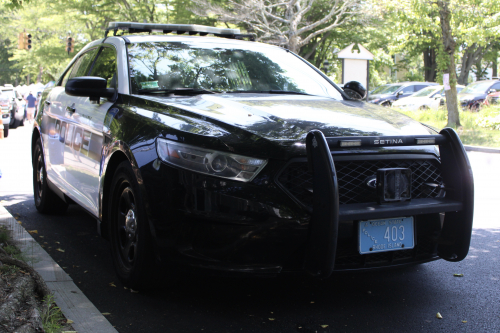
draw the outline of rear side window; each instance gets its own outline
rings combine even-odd
[[[116,53],[114,49],[105,46],[99,54],[97,59],[91,71],[90,75],[103,78],[107,80],[107,88],[117,88],[117,68]]]
[[[416,85],[414,86],[415,88],[415,92],[416,92],[424,88],[428,87],[428,85]]]

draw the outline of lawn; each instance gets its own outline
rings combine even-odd
[[[484,107],[480,112],[460,111],[460,121],[462,126],[456,129],[464,145],[481,146],[485,147],[500,148],[500,106],[494,106],[490,107]],[[437,110],[407,111],[398,111],[418,121],[434,127],[438,129],[444,128],[447,123],[447,113],[446,109],[441,109]]]

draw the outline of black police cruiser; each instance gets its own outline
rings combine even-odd
[[[272,276],[283,271],[304,271],[316,277],[327,278],[333,271],[376,268],[425,262],[440,258],[458,262],[467,255],[471,236],[473,209],[473,180],[468,158],[456,133],[450,128],[439,133],[392,110],[361,101],[367,92],[358,82],[350,82],[340,89],[311,64],[288,50],[251,41],[254,36],[240,34],[239,30],[189,25],[150,24],[119,22],[110,24],[103,39],[92,42],[76,55],[54,86],[44,91],[32,138],[35,204],[40,213],[62,212],[74,201],[96,218],[99,232],[110,240],[115,269],[123,284],[137,290],[147,286],[155,266],[162,262],[170,262],[223,272]],[[160,32],[164,34],[136,35],[142,32]]]

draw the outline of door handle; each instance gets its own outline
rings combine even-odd
[[[66,109],[66,111],[73,112],[73,114],[76,110],[75,108],[75,104],[74,102],[71,106],[67,106]]]

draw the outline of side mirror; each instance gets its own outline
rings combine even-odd
[[[71,96],[84,97],[89,97],[90,102],[99,102],[100,97],[113,98],[116,92],[114,88],[106,88],[107,80],[103,78],[90,76],[84,76],[82,77],[76,77],[68,80],[66,84],[65,89],[66,94]]]
[[[360,82],[356,81],[350,81],[345,84],[344,83],[343,89],[347,96],[352,99],[357,100],[361,100],[367,97],[367,91],[366,89]]]

